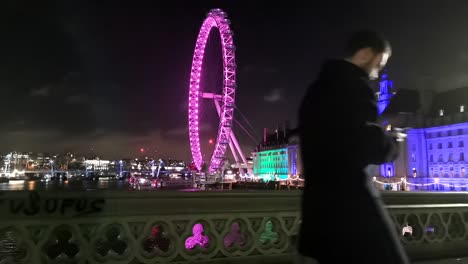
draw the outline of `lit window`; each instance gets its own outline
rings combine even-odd
[[[438,162],[443,162],[444,160],[443,161],[443,156],[441,153],[438,158]]]
[[[444,111],[445,110],[441,109],[439,111],[439,116],[443,116],[444,115]]]
[[[460,112],[464,112],[464,105],[461,105],[460,108]]]

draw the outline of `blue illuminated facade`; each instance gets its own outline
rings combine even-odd
[[[407,138],[403,146],[404,152],[396,163],[404,165],[405,171],[396,175],[401,177],[405,177],[412,190],[432,190],[455,191],[466,191],[468,186],[468,178],[466,174],[468,163],[464,157],[467,152],[468,136],[468,114],[465,110],[465,101],[468,96],[468,87],[436,93],[433,94],[432,100],[423,101],[429,106],[425,111],[420,110],[411,121],[404,125],[415,128],[407,130]]]
[[[463,123],[433,127],[428,128],[412,129],[408,131],[407,145],[408,155],[408,170],[407,172],[410,177],[412,182],[464,185],[468,184],[468,179],[465,173],[468,163],[465,159],[466,147],[468,143],[468,122]]]
[[[388,77],[387,73],[384,73],[381,78],[381,80],[379,83],[379,91],[377,96],[378,98],[378,115],[382,114],[390,102],[391,99],[395,93],[394,94],[393,87],[393,83]]]
[[[377,94],[377,98],[378,114],[381,115],[389,104],[391,99],[395,93],[393,90],[393,82],[388,78],[388,74],[386,72],[382,75],[381,80],[379,83],[379,91]],[[389,163],[385,163],[380,166],[380,176],[386,178],[395,176],[395,162],[391,162]]]

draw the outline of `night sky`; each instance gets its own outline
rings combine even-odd
[[[322,62],[327,58],[340,57],[344,40],[353,29],[372,28],[383,32],[392,43],[393,55],[388,64],[388,72],[397,88],[425,90],[448,90],[468,85],[468,1],[450,1],[450,6],[442,1],[345,1],[327,1],[319,6],[312,1],[279,1],[280,7],[269,1],[170,1],[169,5],[160,1],[13,1],[3,1],[1,6],[0,77],[1,96],[0,147],[1,154],[14,150],[56,152],[70,151],[100,154],[110,158],[137,156],[141,147],[145,148],[145,155],[189,160],[187,117],[188,84],[193,50],[200,25],[211,8],[221,8],[228,14],[234,34],[238,69],[238,88],[236,94],[236,104],[248,122],[236,111],[236,117],[249,131],[253,138],[246,135],[239,127],[234,128],[246,152],[250,152],[261,139],[264,126],[274,130],[277,123],[288,119],[294,127],[298,105],[307,86],[315,77]],[[219,90],[222,70],[219,34],[212,34],[208,46],[205,72],[202,79],[206,92]],[[208,145],[208,139],[216,137],[217,123],[215,109],[211,102],[204,101],[202,113],[202,143]],[[203,149],[209,157],[209,146]]]

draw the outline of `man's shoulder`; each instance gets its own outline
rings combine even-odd
[[[323,63],[322,67],[317,77],[309,86],[308,95],[314,94],[315,96],[319,94],[325,96],[329,94],[333,94],[339,96],[353,97],[374,96],[374,94],[368,83],[367,75],[363,74],[361,70],[351,63],[344,60],[334,59],[329,59]]]

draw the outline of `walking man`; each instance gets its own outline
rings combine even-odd
[[[372,188],[369,177],[364,170],[369,164],[380,164],[397,159],[398,143],[395,135],[376,124],[378,112],[374,93],[368,84],[369,80],[376,79],[391,55],[390,43],[375,31],[359,31],[352,35],[346,45],[346,58],[330,60],[324,63],[318,76],[309,88],[300,106],[298,127],[305,180],[305,185],[302,200],[302,222],[299,234],[298,249],[301,263],[356,263],[396,264],[409,263],[405,252],[400,243],[395,227],[377,193]]]

